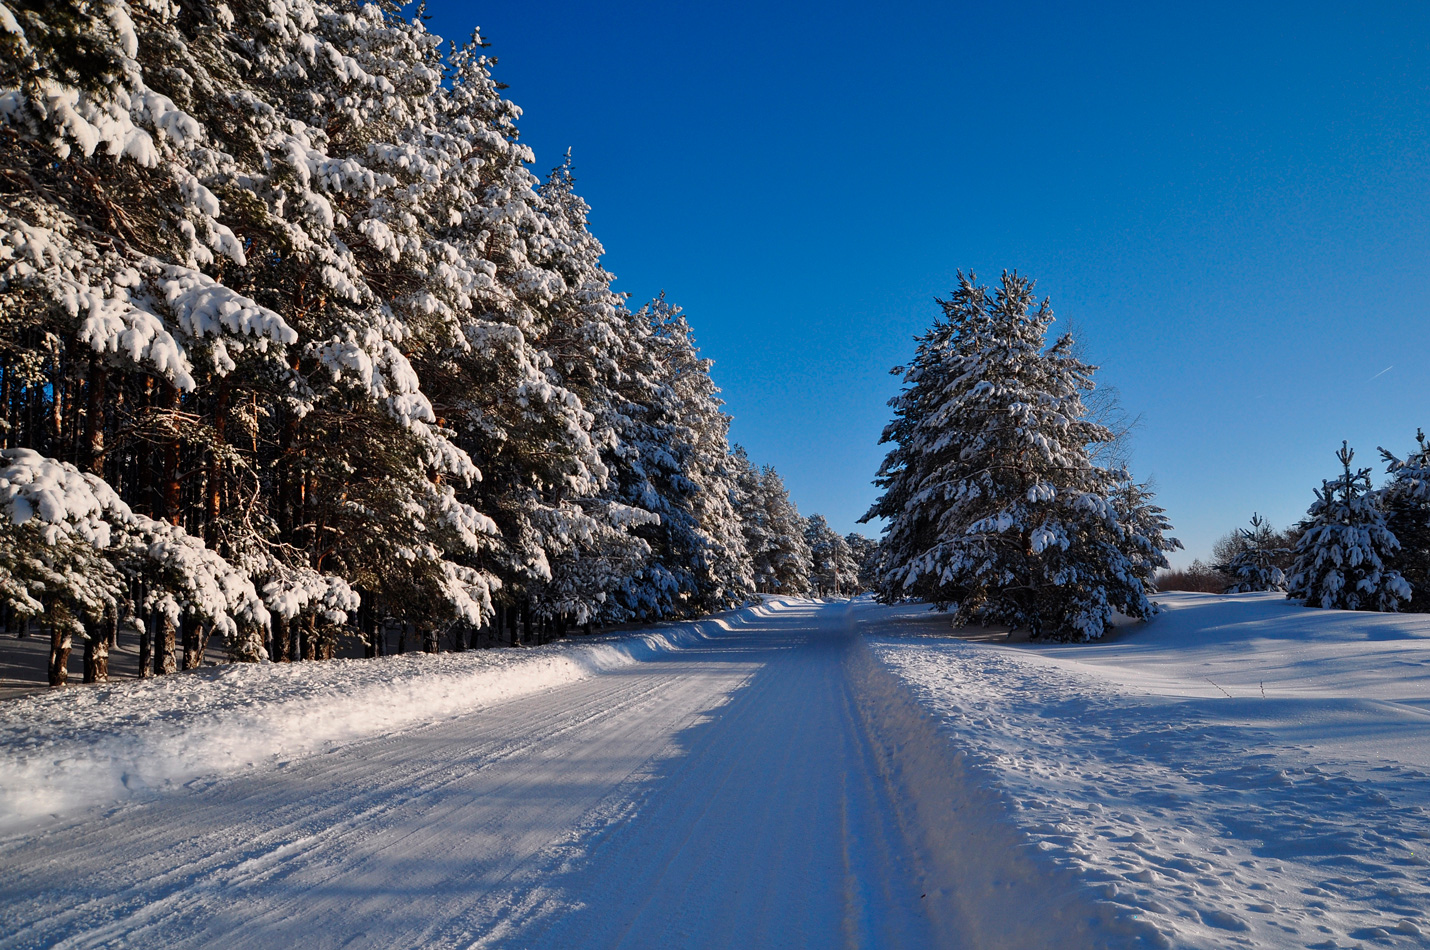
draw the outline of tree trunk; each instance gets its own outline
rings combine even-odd
[[[138,660],[138,675],[140,679],[148,678],[153,675],[153,630],[157,623],[157,612],[152,612],[149,620],[140,623],[140,640]]]
[[[72,646],[72,634],[68,628],[57,623],[51,623],[51,646],[48,673],[49,685],[55,687],[66,685],[68,674],[67,666]]]
[[[222,464],[218,450],[226,444],[226,428],[229,400],[229,386],[226,378],[218,382],[214,411],[214,426],[216,446],[210,453],[206,483],[205,524],[206,540],[210,548],[218,548],[218,519],[221,511],[222,491]]]
[[[365,636],[364,653],[365,658],[372,659],[379,656],[378,641],[378,632],[379,626],[378,621],[370,617],[363,618]]]
[[[182,625],[183,637],[183,669],[187,670],[199,668],[202,664],[203,658],[203,651],[200,634],[200,624],[193,620],[188,620]]]
[[[175,623],[166,613],[160,612],[158,619],[157,640],[154,659],[154,671],[156,675],[168,675],[178,671],[177,652],[177,632]]]
[[[83,683],[105,683],[109,680],[108,669],[109,645],[107,631],[101,628],[88,629],[85,645]]]
[[[434,626],[429,626],[423,632],[423,651],[429,654],[435,654],[439,652],[439,634]]]
[[[318,657],[318,640],[315,627],[315,615],[309,614],[304,616],[300,626],[301,636],[301,656],[306,661],[316,661]]]
[[[178,390],[166,380],[162,382],[161,408],[171,411],[170,425],[173,431],[164,438],[161,480],[161,490],[163,517],[176,526],[181,522],[180,510],[181,494],[178,474],[179,450],[177,428]],[[168,625],[172,633],[172,622]]]
[[[86,460],[88,471],[102,478],[104,469],[104,454],[105,450],[103,421],[107,388],[107,369],[104,364],[97,356],[90,360],[85,423]]]
[[[409,625],[407,621],[404,620],[400,622],[397,650],[397,654],[402,655],[406,653],[406,644]]]
[[[592,625],[591,621],[587,620],[583,626],[583,634],[586,636],[590,636],[592,632]]]
[[[286,662],[287,622],[275,616],[271,622],[270,631],[270,644],[269,648],[270,660],[275,663]]]
[[[525,644],[533,644],[533,619],[531,613],[529,602],[524,602],[521,609],[522,633],[522,639]]]

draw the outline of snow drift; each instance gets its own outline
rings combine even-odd
[[[956,765],[947,766],[944,794],[958,802],[969,784],[1003,801],[1003,813],[1041,858],[1101,895],[1103,908],[1154,928],[1151,945],[1187,947],[1337,947],[1372,940],[1383,946],[1421,946],[1430,926],[1430,784],[1430,616],[1306,609],[1277,594],[1163,594],[1168,613],[1108,643],[1032,647],[951,638],[947,620],[920,607],[868,608],[861,614],[871,652],[936,727]],[[968,847],[996,856],[995,829],[972,825]],[[1051,892],[1023,886],[1012,913]],[[1006,880],[1005,861],[991,856],[986,864]],[[977,907],[997,907],[995,892]],[[1068,944],[1033,940],[1027,946]]]
[[[36,694],[0,706],[0,834],[32,825],[36,819],[98,808],[193,780],[321,752],[356,739],[392,733],[645,660],[764,614],[770,607],[754,606],[693,622],[662,625],[640,632],[563,641],[532,649],[405,655],[378,660],[336,660],[323,663],[237,664],[144,681]]]

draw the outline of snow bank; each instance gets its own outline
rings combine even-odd
[[[317,753],[357,739],[396,732],[649,659],[695,643],[778,609],[775,604],[747,608],[693,622],[658,626],[642,632],[568,640],[531,649],[502,649],[431,655],[419,653],[374,660],[336,660],[320,663],[230,665],[149,680],[34,694],[0,705],[0,834],[32,827],[37,820],[74,814],[190,781]]]
[[[926,911],[944,934],[961,934],[966,945],[997,950],[1025,950],[1036,947],[1104,948],[1166,945],[1155,927],[1109,896],[1107,890],[1039,852],[1016,819],[1017,807],[999,788],[997,774],[976,756],[970,757],[941,732],[937,716],[918,702],[905,682],[867,650],[858,650],[851,656],[850,673],[859,708],[885,782],[896,790],[907,813],[903,831],[919,836],[926,879],[940,884],[924,896]]]
[[[1106,904],[1157,929],[1149,942],[1182,947],[1339,947],[1370,940],[1381,946],[1423,946],[1430,920],[1430,617],[1309,610],[1274,595],[1166,595],[1167,615],[1105,643],[1030,647],[949,639],[948,621],[917,608],[863,608],[872,654],[904,683],[961,757],[949,785],[957,789],[979,774],[1007,802],[1007,813],[1045,858],[1100,891]]]

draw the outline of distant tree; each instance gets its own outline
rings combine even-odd
[[[1239,529],[1237,539],[1239,543],[1229,558],[1217,564],[1216,569],[1233,579],[1224,593],[1240,593],[1266,591],[1286,591],[1286,575],[1276,562],[1288,552],[1277,544],[1278,536],[1271,524],[1257,513],[1253,513],[1250,529]]]
[[[756,590],[761,593],[799,596],[809,592],[811,564],[810,552],[804,536],[804,521],[790,497],[782,479],[773,467],[768,465],[757,472],[742,447],[737,447],[730,458],[736,475],[738,509]]]
[[[1159,591],[1172,591],[1214,593],[1222,593],[1230,581],[1228,577],[1199,559],[1195,559],[1186,568],[1162,570],[1156,577],[1156,586]]]
[[[1287,596],[1302,600],[1307,606],[1356,610],[1394,611],[1412,596],[1410,584],[1386,563],[1400,548],[1400,543],[1387,525],[1378,494],[1372,488],[1369,468],[1351,470],[1354,453],[1345,442],[1337,455],[1344,471],[1336,480],[1325,480],[1309,510],[1304,533],[1297,546]]]
[[[850,550],[852,558],[857,565],[857,591],[862,592],[872,590],[877,584],[879,542],[857,532],[851,532],[844,537]]]
[[[1388,466],[1390,480],[1380,491],[1380,505],[1385,514],[1387,526],[1400,544],[1400,548],[1390,556],[1389,566],[1398,572],[1410,586],[1411,597],[1404,609],[1417,612],[1430,612],[1430,446],[1422,430],[1417,432],[1417,449],[1402,460],[1382,448],[1380,453]]]
[[[810,553],[810,579],[818,594],[839,596],[849,594],[857,587],[859,566],[846,540],[833,530],[821,514],[813,514],[807,519],[804,534]]]

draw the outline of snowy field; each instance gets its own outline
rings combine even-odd
[[[937,713],[943,731],[1002,793],[1020,824],[1045,854],[1103,888],[1107,899],[1155,925],[1171,946],[1272,947],[1425,946],[1430,922],[1430,616],[1307,610],[1273,594],[1224,595],[1159,594],[1169,613],[1103,644],[1034,647],[947,640],[947,621],[915,608],[866,608],[859,617],[877,656],[915,688],[920,702]]]
[[[0,949],[61,946],[632,947],[1424,947],[1430,909],[1430,618],[1304,610],[1273,596],[1170,595],[1168,614],[1099,644],[1033,647],[976,631],[952,638],[947,619],[918,608],[787,600],[649,632],[517,650],[204,671],[158,680],[26,697],[0,705]]]

